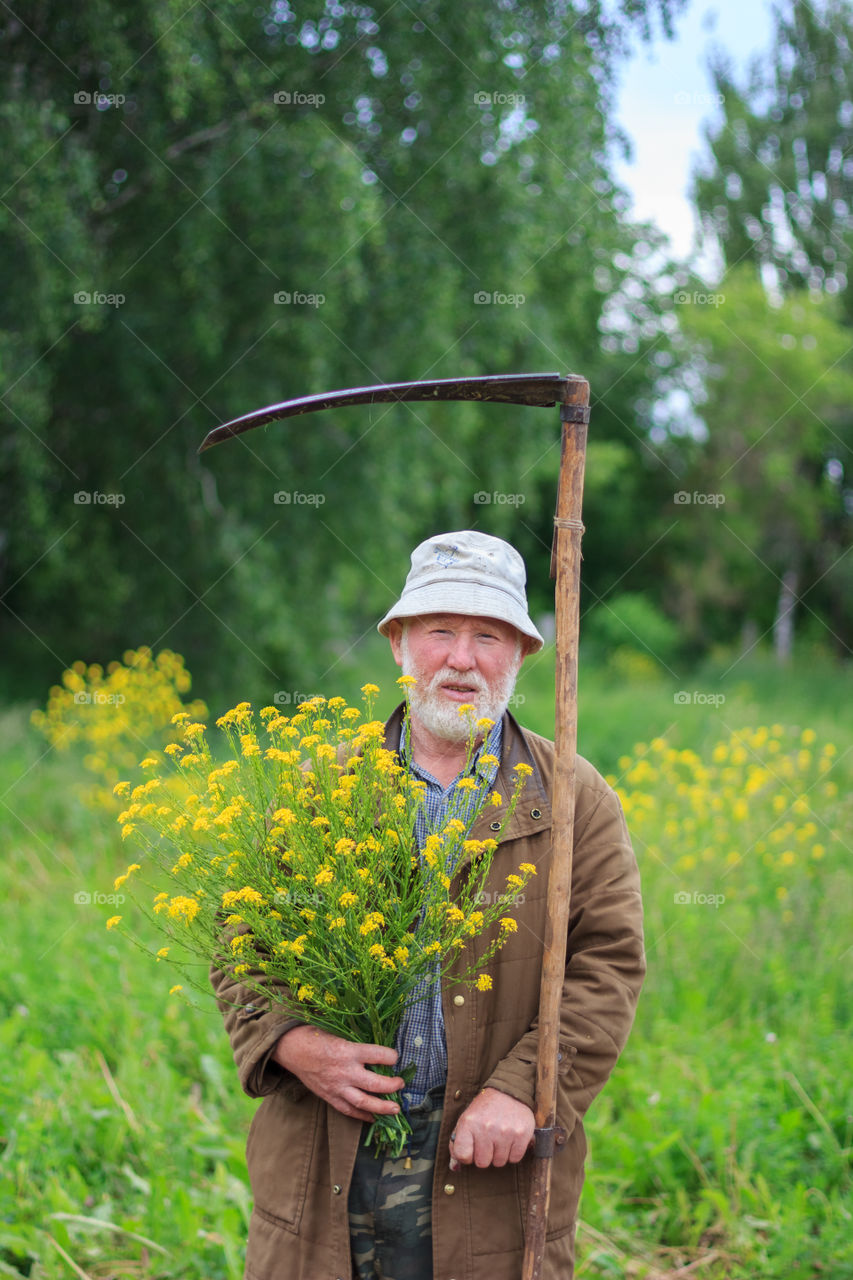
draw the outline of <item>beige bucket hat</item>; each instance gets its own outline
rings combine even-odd
[[[394,619],[437,613],[445,613],[494,618],[507,622],[532,641],[530,652],[543,648],[544,640],[528,615],[525,566],[521,555],[508,543],[496,537],[476,531],[467,530],[436,535],[421,543],[412,553],[411,566],[401,597],[378,624],[378,631],[387,637],[389,623]]]

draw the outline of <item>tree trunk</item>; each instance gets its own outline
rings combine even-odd
[[[783,575],[780,586],[776,616],[773,627],[773,643],[776,660],[781,665],[787,665],[791,661],[793,646],[794,623],[793,612],[797,602],[798,570],[790,567]]]

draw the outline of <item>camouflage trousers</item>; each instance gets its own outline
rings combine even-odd
[[[361,1142],[356,1160],[348,1203],[353,1272],[357,1280],[433,1280],[431,1225],[433,1172],[443,1108],[444,1088],[440,1087],[427,1094],[422,1104],[407,1112],[412,1128],[410,1148],[411,1168],[406,1170],[406,1153],[398,1159],[378,1157]]]

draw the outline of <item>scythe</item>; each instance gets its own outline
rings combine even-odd
[[[263,408],[210,430],[198,452],[269,422],[329,408],[361,404],[425,401],[477,401],[560,408],[561,450],[550,574],[555,580],[555,771],[552,804],[552,848],[541,981],[533,1165],[521,1280],[538,1280],[544,1253],[552,1161],[567,1136],[556,1123],[557,1066],[560,1007],[565,970],[572,870],[575,770],[577,726],[577,677],[583,481],[589,408],[589,385],[581,376],[549,373],[464,378],[377,385],[303,397]]]

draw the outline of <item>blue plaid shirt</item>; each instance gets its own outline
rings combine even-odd
[[[444,1085],[447,1073],[447,1055],[440,983],[425,977],[411,994],[396,1041],[399,1067],[403,1070],[411,1061],[417,1065],[414,1078],[402,1092],[404,1109],[418,1105],[432,1088]],[[461,771],[445,790],[433,775],[411,762],[412,773],[426,784],[424,803],[418,814],[414,833],[419,851],[423,848],[427,835],[441,827],[452,804],[457,783],[466,774]],[[476,776],[474,767],[481,754],[492,754],[500,761],[502,749],[502,723],[497,721],[472,761],[467,776]],[[494,764],[488,771],[479,775],[484,780],[481,787],[468,793],[468,803],[462,817],[474,809],[483,792],[492,789],[499,767]],[[405,757],[405,722],[399,748],[401,757]]]

